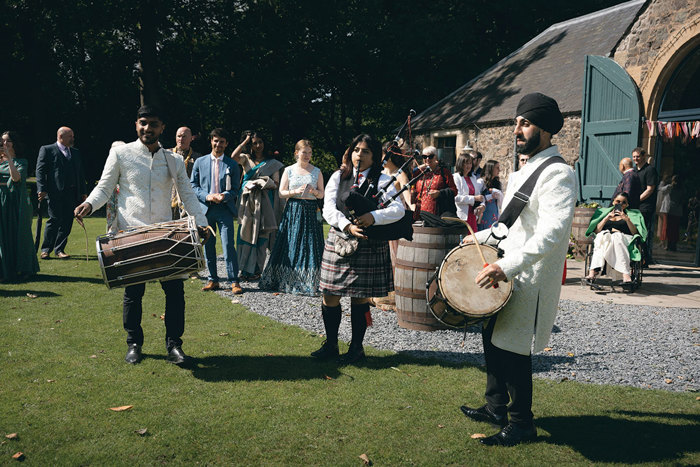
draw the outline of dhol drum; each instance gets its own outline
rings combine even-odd
[[[461,329],[481,321],[494,315],[505,306],[512,293],[512,282],[500,282],[498,288],[480,288],[475,282],[476,275],[483,269],[484,265],[475,244],[455,246],[445,257],[439,267],[426,285],[426,296],[427,306],[436,319],[449,327]],[[497,249],[488,245],[480,245],[484,257],[488,264],[497,261],[498,257]]]
[[[179,220],[148,225],[134,228],[114,234],[101,235],[97,238],[96,245],[97,253],[104,280],[108,288],[121,287],[152,281],[186,278],[188,274],[204,269],[206,264],[198,231],[193,217],[187,217]]]

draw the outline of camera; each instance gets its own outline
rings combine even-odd
[[[614,211],[616,212],[620,212],[622,211],[622,207],[621,204],[615,204],[614,207]]]

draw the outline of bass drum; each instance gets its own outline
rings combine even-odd
[[[505,306],[512,294],[513,282],[498,282],[498,288],[480,288],[475,282],[476,276],[484,267],[476,245],[470,244],[457,246],[448,253],[435,273],[426,284],[426,299],[428,308],[438,321],[452,328],[460,329],[477,323],[494,315]],[[489,264],[498,260],[498,254],[497,249],[488,245],[480,245],[482,253]]]

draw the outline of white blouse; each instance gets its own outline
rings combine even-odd
[[[340,171],[338,170],[332,174],[325,188],[325,195],[323,211],[323,216],[328,224],[342,231],[345,227],[352,223],[342,212],[338,210],[336,204],[338,187],[340,180]],[[395,199],[385,208],[376,210],[371,212],[376,225],[383,225],[392,223],[398,221],[404,216],[405,210],[400,197]],[[396,193],[396,189],[392,183],[381,198],[383,202],[388,199]],[[390,181],[391,177],[385,174],[381,174],[379,180],[379,188],[383,187]],[[367,169],[361,172],[363,177],[367,177],[371,169]],[[356,169],[353,169],[353,180],[356,176]]]

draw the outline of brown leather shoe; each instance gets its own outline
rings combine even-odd
[[[50,258],[50,254],[47,252],[43,252],[40,254],[40,258],[44,260],[48,259]]]
[[[208,281],[206,285],[200,290],[205,291],[211,291],[218,290],[219,288],[219,284],[218,282]]]
[[[231,288],[231,292],[235,295],[243,294],[243,290],[238,282],[234,282]]]
[[[56,254],[59,259],[67,259],[71,257],[70,255],[63,252],[60,252]]]

